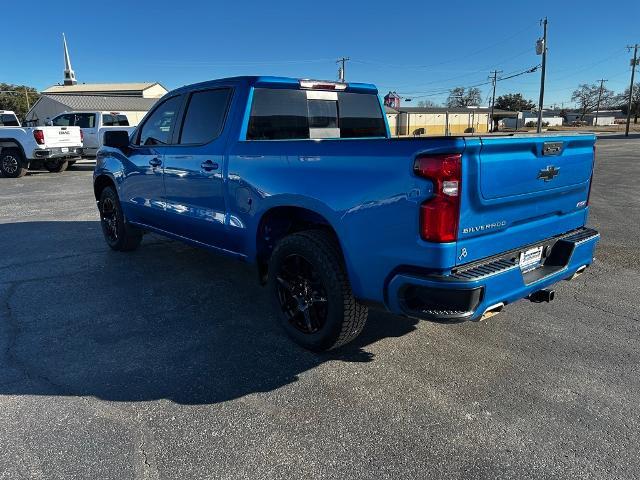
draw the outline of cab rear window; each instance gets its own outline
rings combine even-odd
[[[377,95],[347,92],[330,92],[306,90],[255,88],[247,133],[247,140],[270,140],[324,138],[365,138],[386,136],[386,127]]]
[[[18,126],[20,125],[15,115],[11,114],[0,114],[0,126]]]

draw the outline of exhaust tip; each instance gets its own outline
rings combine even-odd
[[[587,265],[582,265],[584,266],[579,267],[572,276],[571,276],[566,280],[573,280],[575,279],[584,273],[587,267]]]
[[[543,289],[529,295],[528,299],[535,303],[541,303],[543,302],[548,303],[554,300],[555,296],[555,291],[551,289]]]
[[[504,304],[505,303],[501,302],[487,308],[485,310],[480,318],[480,321],[483,321],[496,315],[501,312],[504,308]]]

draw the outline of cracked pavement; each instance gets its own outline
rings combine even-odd
[[[640,478],[638,447],[640,440],[640,303],[639,218],[640,138],[630,139],[601,138],[591,203],[591,223],[603,234],[594,266],[575,281],[559,283],[553,304],[518,302],[487,322],[449,325],[412,321],[373,311],[363,335],[352,345],[331,354],[317,355],[298,349],[276,329],[267,297],[250,266],[152,235],[146,235],[140,250],[127,254],[111,252],[103,242],[91,188],[91,166],[83,161],[61,175],[35,172],[19,180],[0,178],[0,350],[0,479],[99,479],[412,478]]]

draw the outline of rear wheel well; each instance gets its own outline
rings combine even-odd
[[[333,237],[339,247],[338,236],[331,224],[321,215],[314,211],[299,207],[282,206],[270,209],[262,216],[257,230],[256,247],[256,257],[260,282],[264,284],[267,280],[269,260],[277,242],[289,234],[307,230],[322,230],[327,232]]]
[[[95,179],[94,184],[94,195],[97,201],[99,200],[102,192],[106,187],[111,187],[115,189],[115,185],[112,179],[106,175],[100,175]]]
[[[0,154],[3,149],[9,149],[14,148],[19,150],[22,155],[23,160],[27,160],[24,150],[21,144],[16,140],[12,138],[0,138]]]

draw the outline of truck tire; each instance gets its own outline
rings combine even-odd
[[[67,168],[69,163],[66,159],[64,160],[45,160],[44,165],[45,169],[52,173],[59,173],[64,172]]]
[[[290,235],[282,239],[276,246],[270,259],[268,271],[268,285],[277,310],[280,322],[286,333],[298,344],[312,351],[325,351],[345,345],[357,337],[364,328],[368,315],[367,307],[359,303],[353,295],[341,252],[337,243],[329,233],[319,230],[309,230]]]
[[[4,148],[0,153],[0,171],[3,176],[10,178],[18,178],[22,177],[26,174],[28,169],[23,156],[20,150],[16,148]]]
[[[98,206],[101,220],[102,229],[105,240],[111,249],[118,251],[128,251],[135,250],[139,245],[142,239],[142,231],[128,224],[124,216],[119,199],[115,191],[112,187],[105,187],[101,193]]]

